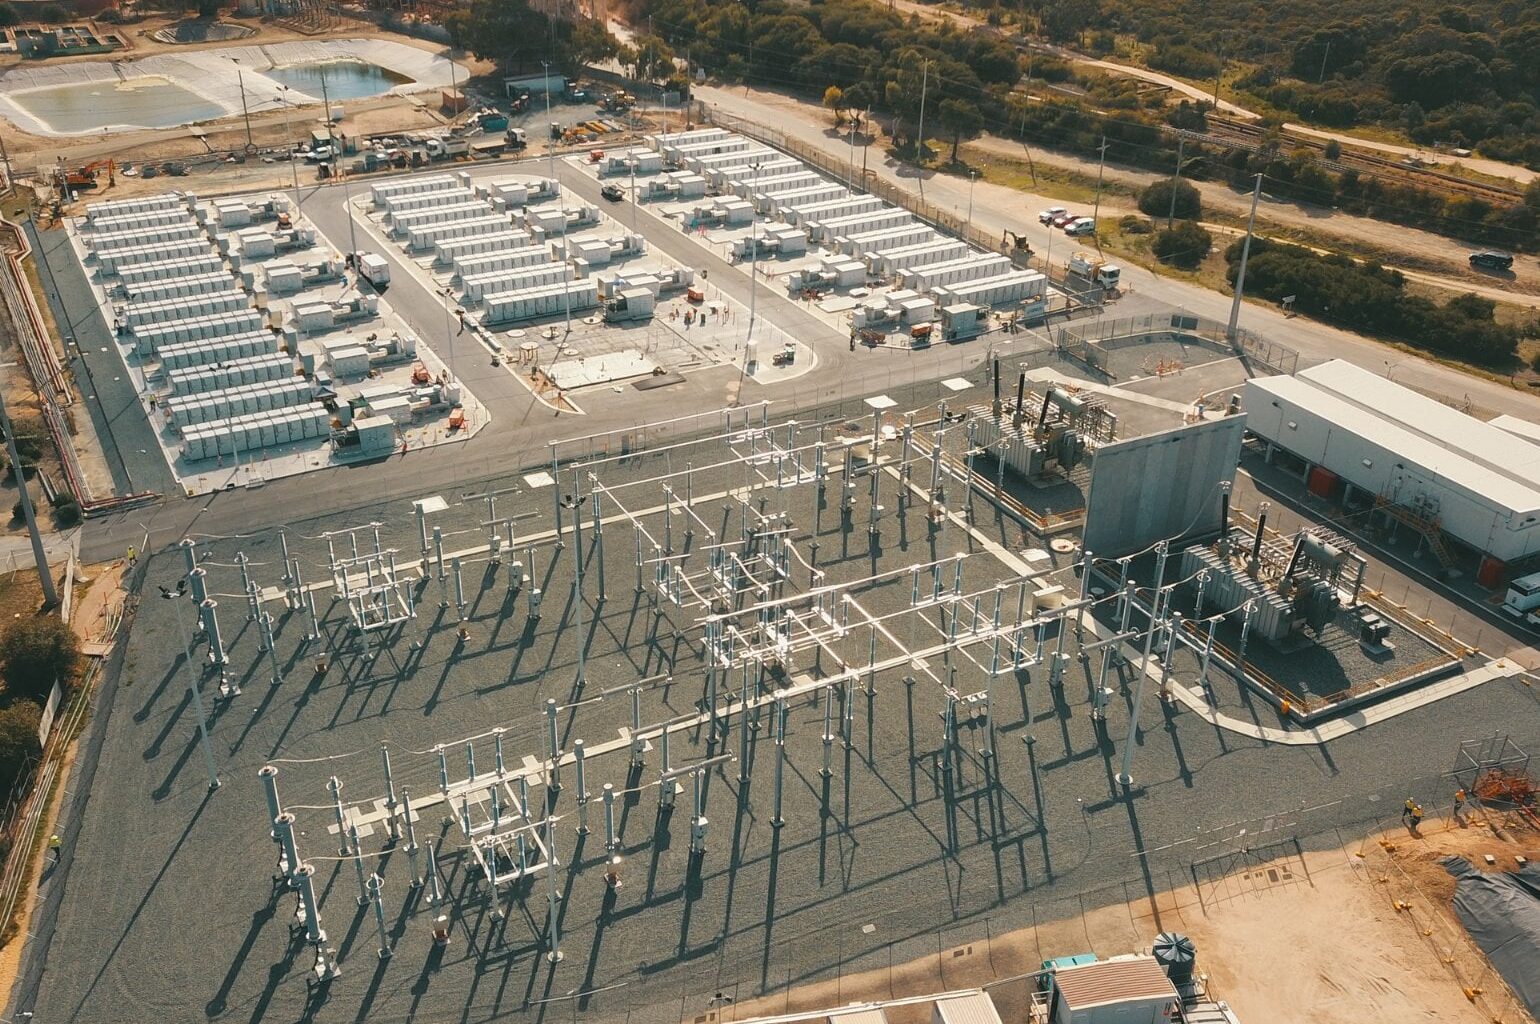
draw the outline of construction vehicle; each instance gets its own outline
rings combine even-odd
[[[76,190],[94,188],[99,185],[99,170],[106,168],[108,175],[108,188],[115,186],[116,165],[114,159],[110,159],[95,161],[74,169],[60,168],[58,175],[64,189]]]
[[[1116,291],[1120,280],[1121,270],[1119,266],[1108,263],[1100,256],[1084,251],[1075,251],[1067,265],[1067,271],[1090,285],[1096,285],[1109,292]]]
[[[1002,238],[1002,247],[1008,247],[1026,256],[1030,256],[1033,251],[1027,236],[1005,229]]]

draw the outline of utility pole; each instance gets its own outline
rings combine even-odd
[[[1103,134],[1099,147],[1099,159],[1097,187],[1093,215],[1093,222],[1099,218],[1099,205],[1103,182],[1103,176],[1105,160],[1105,155],[1108,145],[1105,136]]]
[[[1185,137],[1180,137],[1175,174],[1172,180],[1170,203],[1168,211],[1167,230],[1171,230],[1173,224],[1177,190],[1181,175],[1185,142]]]
[[[284,112],[284,125],[285,143],[288,149],[287,158],[291,166],[297,208],[302,209],[303,197],[301,193],[297,175],[297,165],[294,158],[294,146],[290,121],[290,105],[286,95],[291,87],[284,85],[278,85],[279,94],[277,98]]]
[[[255,152],[252,131],[246,95],[244,89],[243,74],[237,58],[231,57],[232,62],[237,64],[238,85],[241,97],[243,115],[247,140],[247,153]]]
[[[0,394],[0,426],[4,430],[6,444],[13,472],[16,478],[23,517],[27,527],[40,582],[47,607],[57,606],[59,601],[36,520],[34,509],[25,480],[23,466],[16,443],[14,430],[3,400]],[[43,255],[39,252],[40,261]]]
[[[916,161],[917,165],[923,166],[924,138],[924,118],[927,92],[928,88],[928,59],[922,62],[922,90],[917,130],[916,153]],[[924,178],[921,174],[918,179],[922,198]]]
[[[1223,46],[1223,40],[1221,39],[1219,50],[1219,69],[1216,74],[1216,78],[1213,97],[1213,104],[1216,111],[1218,110],[1219,96],[1224,68],[1225,58]]]
[[[1260,172],[1256,177],[1246,235],[1244,241],[1234,292],[1234,297],[1227,332],[1227,339],[1233,344],[1236,339],[1238,331],[1238,323],[1244,291],[1245,277],[1253,233],[1255,219],[1263,176]]]

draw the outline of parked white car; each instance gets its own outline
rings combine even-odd
[[[1040,224],[1051,224],[1058,217],[1068,212],[1067,208],[1055,206],[1041,211],[1038,216]]]

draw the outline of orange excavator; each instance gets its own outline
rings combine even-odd
[[[99,183],[99,171],[105,167],[108,177],[108,188],[115,187],[116,161],[110,158],[106,160],[95,161],[74,169],[61,169],[64,186],[69,189],[96,188]]]

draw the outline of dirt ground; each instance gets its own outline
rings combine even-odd
[[[1431,819],[1416,838],[1402,832],[1342,849],[1302,854],[1291,847],[1233,857],[1236,870],[1178,889],[992,937],[988,942],[939,951],[935,956],[737,1004],[721,1015],[729,1020],[817,1011],[863,1001],[897,999],[986,984],[1004,1020],[1026,1021],[1031,981],[1001,981],[1036,969],[1044,958],[1094,949],[1101,956],[1146,951],[1160,930],[1183,932],[1197,945],[1199,974],[1207,974],[1212,998],[1225,1000],[1244,1024],[1361,1024],[1370,1021],[1522,1024],[1531,1020],[1466,937],[1448,905],[1454,884],[1437,860],[1457,852],[1484,866],[1483,854],[1493,854],[1493,870],[1513,868],[1515,854],[1540,857],[1540,834],[1529,828],[1458,827]],[[884,1011],[892,1024],[928,1024],[932,1005],[924,1000]]]

